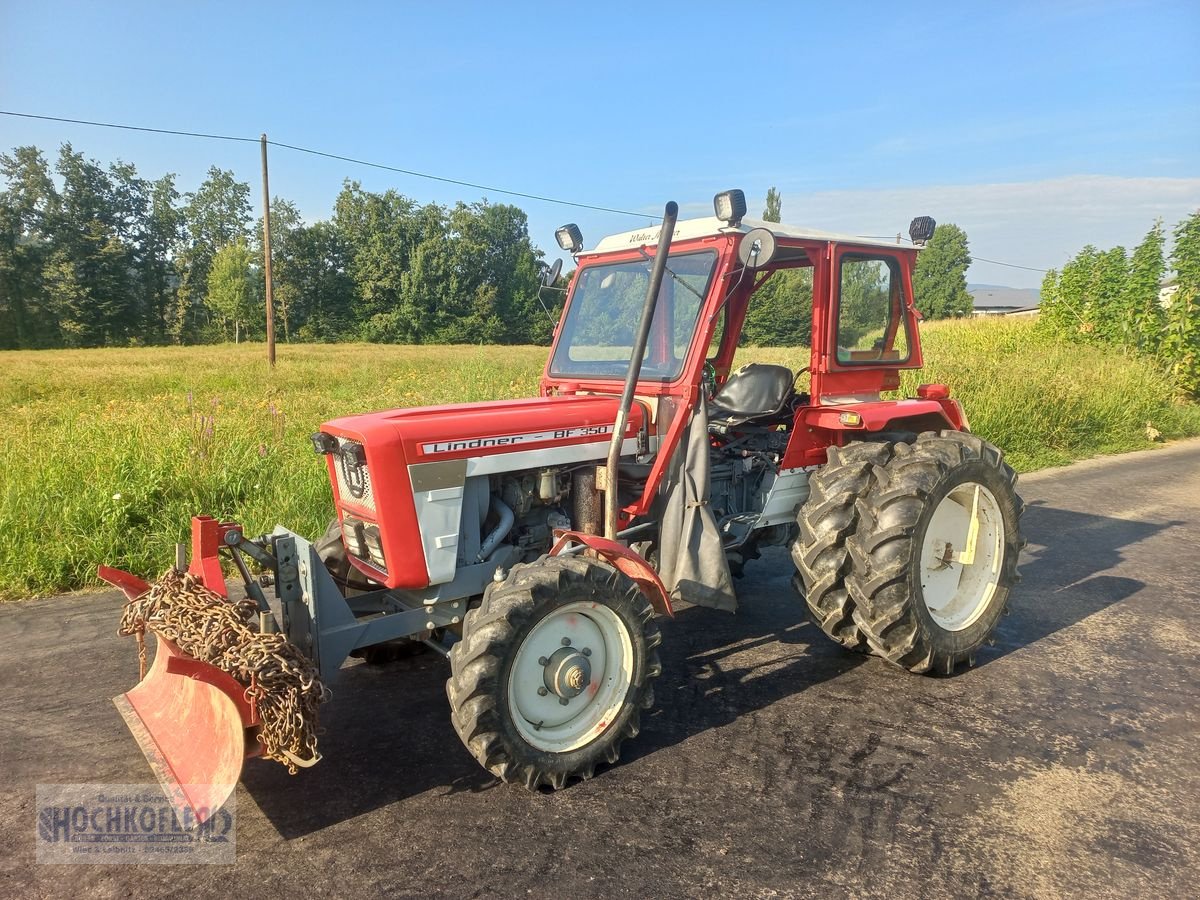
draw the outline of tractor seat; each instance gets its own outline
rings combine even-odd
[[[722,430],[759,418],[776,415],[782,411],[793,396],[795,376],[789,368],[779,365],[751,363],[744,366],[730,374],[720,391],[713,397],[708,407],[710,427],[716,425]]]

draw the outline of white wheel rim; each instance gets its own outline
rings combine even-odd
[[[507,690],[509,707],[518,732],[532,746],[541,751],[563,753],[580,748],[605,732],[621,709],[632,680],[633,650],[630,632],[616,613],[602,604],[584,601],[562,605],[538,622],[518,647],[510,673]]]
[[[1005,526],[995,496],[984,486],[975,482],[966,482],[954,488],[937,506],[926,530],[921,554],[920,571],[924,603],[934,622],[946,631],[960,631],[973,625],[988,607],[999,584],[1005,536]]]

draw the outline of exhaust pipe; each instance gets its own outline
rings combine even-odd
[[[616,540],[618,506],[617,471],[629,415],[655,313],[660,287],[664,276],[667,257],[669,253],[678,213],[678,205],[672,200],[666,206],[645,300],[620,401],[607,460],[605,494],[604,536],[611,540]]]

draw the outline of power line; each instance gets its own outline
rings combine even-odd
[[[971,255],[971,263],[980,262],[1041,273],[1045,273],[1049,271],[1045,269],[1010,263]],[[872,235],[857,235],[857,237],[878,240],[890,240],[899,239],[912,244],[911,238],[903,237],[900,235],[886,235],[882,236]]]
[[[257,143],[258,139],[245,137],[155,128],[51,116],[40,115],[0,110],[0,115],[101,127],[143,132],[157,133],[226,141]]]
[[[972,255],[972,262],[981,262],[1013,268],[1046,274],[1049,270],[988,259]]]
[[[267,140],[270,145],[292,151],[402,174],[413,177],[526,199],[576,208],[636,217],[648,220],[655,218],[649,214],[589,204],[520,191],[505,189],[370,161],[272,140]],[[235,142],[258,143],[258,138],[148,127],[0,110],[0,115],[124,130]],[[971,260],[1012,268],[1043,273],[1049,270],[973,256]],[[865,238],[890,241],[894,235],[880,236],[858,235]]]
[[[645,220],[653,220],[653,215],[573,201],[525,192],[500,188],[473,182],[436,175],[276,141],[268,140],[269,145],[288,150],[398,173],[413,177],[466,187],[487,192],[576,208],[636,217]],[[53,116],[40,115],[0,110],[0,115],[134,131],[227,141],[257,143],[261,139],[247,137],[147,127]]]
[[[276,147],[364,166],[395,172],[415,177],[538,201],[591,210],[638,217],[644,219],[653,219],[652,215],[576,202],[529,193],[492,187],[472,182],[424,173],[389,165],[367,161],[304,147],[268,140],[269,144]]]

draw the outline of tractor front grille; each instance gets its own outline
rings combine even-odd
[[[343,438],[338,438],[339,449],[332,459],[340,501],[344,505],[353,506],[374,513],[375,505],[370,476],[366,462],[365,451],[360,443]]]

